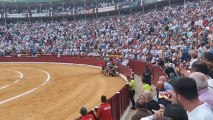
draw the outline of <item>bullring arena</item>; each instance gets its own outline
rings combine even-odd
[[[100,103],[100,96],[104,94],[109,97],[113,95],[118,91],[125,85],[125,81],[118,77],[106,77],[101,74],[99,69],[90,67],[74,65],[75,64],[38,63],[0,63],[0,119],[3,120],[69,120],[74,119],[80,116],[79,111],[80,106],[86,106],[87,108],[91,108]]]

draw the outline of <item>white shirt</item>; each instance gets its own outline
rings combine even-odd
[[[154,119],[154,115],[152,115],[150,116],[141,118],[140,120],[153,120]]]
[[[198,106],[190,112],[187,112],[187,113],[189,120],[213,120],[213,112],[210,107],[207,103],[204,103]]]
[[[191,70],[192,64],[197,61],[199,60],[197,59],[198,58],[194,59],[190,62],[190,66],[189,67]]]

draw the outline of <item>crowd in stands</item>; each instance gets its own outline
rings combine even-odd
[[[0,26],[0,56],[6,56],[15,55],[19,56],[24,53],[29,53],[33,56],[40,54],[71,55],[109,56],[111,54],[119,54],[123,57],[119,62],[128,67],[128,59],[138,60],[158,65],[165,70],[165,76],[161,76],[157,84],[157,100],[153,99],[152,93],[148,91],[144,92],[144,96],[142,96],[136,101],[135,105],[139,115],[137,115],[132,120],[168,119],[177,120],[213,120],[212,77],[213,79],[213,23],[213,4],[212,0],[202,0],[202,4],[194,1],[186,3],[185,6],[164,7],[162,11],[154,11],[146,13],[139,12],[127,15],[120,15],[89,20],[68,21],[58,22],[37,22],[29,23],[21,22],[8,24],[7,27]],[[168,92],[170,96],[167,98],[159,98],[160,93]],[[145,81],[146,84],[150,85],[150,81]],[[146,74],[152,74],[147,70],[144,79]],[[84,107],[82,112],[85,113]],[[186,77],[180,77],[181,75]]]
[[[123,43],[119,52],[121,52],[123,58],[129,58],[157,64],[164,70],[166,76],[160,76],[156,86],[157,96],[155,97],[151,89],[147,90],[135,101],[130,97],[132,104],[132,109],[138,111],[132,116],[132,120],[213,120],[213,89],[212,85],[213,81],[212,71],[213,63],[213,41],[212,37],[213,33],[212,1],[205,0],[203,4],[201,5],[197,3],[189,3],[184,7],[167,8],[162,11],[147,13],[140,18],[139,13],[137,13],[131,17],[127,17],[125,26],[128,30],[124,29]],[[142,78],[145,85],[150,85],[152,72],[146,68]],[[133,82],[130,78],[130,88],[135,88],[131,86]],[[104,34],[102,38],[108,38]],[[122,64],[128,66],[128,62]],[[142,27],[144,29],[138,29],[138,27]],[[113,35],[114,31],[112,35],[109,31],[109,36]],[[143,21],[145,25],[143,26]],[[118,32],[119,34],[123,32]]]
[[[104,17],[92,20],[67,21],[61,22],[47,22],[43,23],[37,22],[31,23],[25,23],[21,22],[13,24],[8,24],[7,28],[1,26],[0,31],[0,38],[1,42],[0,51],[0,55],[6,55],[24,53],[30,53],[33,55],[40,53],[46,54],[51,53],[67,55],[82,55],[86,54],[94,56],[113,54],[122,54],[122,58],[128,58],[140,60],[148,62],[155,63],[162,58],[166,58],[175,62],[181,60],[181,62],[187,62],[191,59],[190,52],[194,51],[198,54],[198,58],[204,57],[203,56],[204,51],[213,52],[211,42],[213,38],[212,31],[213,27],[212,22],[213,19],[212,14],[212,2],[209,0],[204,0],[201,5],[195,2],[188,3],[185,7],[181,6],[177,6],[172,8],[166,7],[161,11],[155,11],[144,14],[140,12],[129,15],[113,16],[108,18]]]
[[[142,1],[140,0],[122,0],[118,2],[119,1],[111,0],[103,2],[97,2],[97,6],[96,7],[96,2],[84,3],[76,5],[75,6],[73,5],[74,3],[69,1],[59,2],[53,3],[55,2],[50,2],[39,4],[41,3],[32,3],[32,7],[31,4],[26,4],[25,7],[20,7],[19,4],[15,4],[17,5],[13,8],[11,8],[6,5],[4,10],[3,6],[1,9],[0,7],[0,13],[12,14],[23,13],[29,13],[31,12],[32,14],[37,13],[48,13],[52,12],[54,13],[73,12],[74,8],[76,9],[76,11],[80,13],[85,10],[97,8],[101,8],[113,6],[123,4],[127,4],[131,3],[140,4],[138,3]],[[58,5],[55,7],[53,7],[53,5]],[[37,4],[35,5],[33,7],[33,4]],[[25,4],[26,3],[21,3],[21,4]]]

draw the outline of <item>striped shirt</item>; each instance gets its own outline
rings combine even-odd
[[[213,93],[210,89],[209,91],[209,88],[203,88],[205,89],[198,90],[199,98],[202,102],[204,102],[208,103],[211,108],[212,110],[213,108],[213,98],[212,100]]]

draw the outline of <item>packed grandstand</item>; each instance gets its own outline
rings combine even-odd
[[[107,0],[99,2],[90,0],[79,1],[75,3],[74,1],[52,1],[33,3],[24,3],[21,1],[15,3],[0,1],[2,4],[0,10],[1,14],[0,37],[0,57],[5,57],[18,56],[16,57],[29,56],[37,57],[40,55],[55,55],[59,57],[62,55],[91,56],[106,58],[112,56],[116,59],[117,63],[125,66],[129,65],[129,60],[136,60],[150,63],[154,65],[159,66],[164,69],[168,80],[162,80],[164,83],[171,84],[173,89],[182,95],[185,103],[181,103],[186,110],[188,116],[179,118],[168,111],[172,107],[177,107],[177,109],[182,110],[182,108],[177,106],[167,106],[168,104],[163,104],[165,111],[155,112],[155,115],[143,116],[140,119],[135,117],[131,120],[149,120],[153,119],[178,120],[213,120],[213,98],[211,98],[212,93],[208,91],[212,90],[213,64],[213,0],[175,0],[164,0]],[[180,89],[187,89],[187,87],[181,88],[178,84],[184,84],[183,80],[186,80],[192,78],[195,79],[198,89],[198,93],[195,91],[191,92],[199,95],[199,99],[192,97],[188,99]],[[209,79],[206,91],[199,92],[200,88],[198,86],[203,87],[199,81],[203,81]],[[172,78],[184,75],[190,78],[182,78],[177,82]],[[137,105],[144,104],[142,98],[136,101],[136,107],[141,110]],[[202,70],[199,66],[208,66],[208,70]],[[160,86],[162,82],[158,82],[157,91],[161,91]],[[190,106],[185,104],[191,101],[195,103]],[[149,10],[144,10],[145,6],[149,6]],[[206,111],[203,118],[201,111]],[[79,14],[83,16],[76,19]],[[159,8],[155,2],[159,2]],[[85,115],[85,108],[83,108],[84,112],[82,115]],[[190,83],[185,84],[194,84],[192,80]],[[196,72],[191,75],[190,72]],[[146,93],[143,98],[146,99]],[[26,6],[24,7],[16,7],[18,6]],[[202,102],[206,102],[204,106]]]

